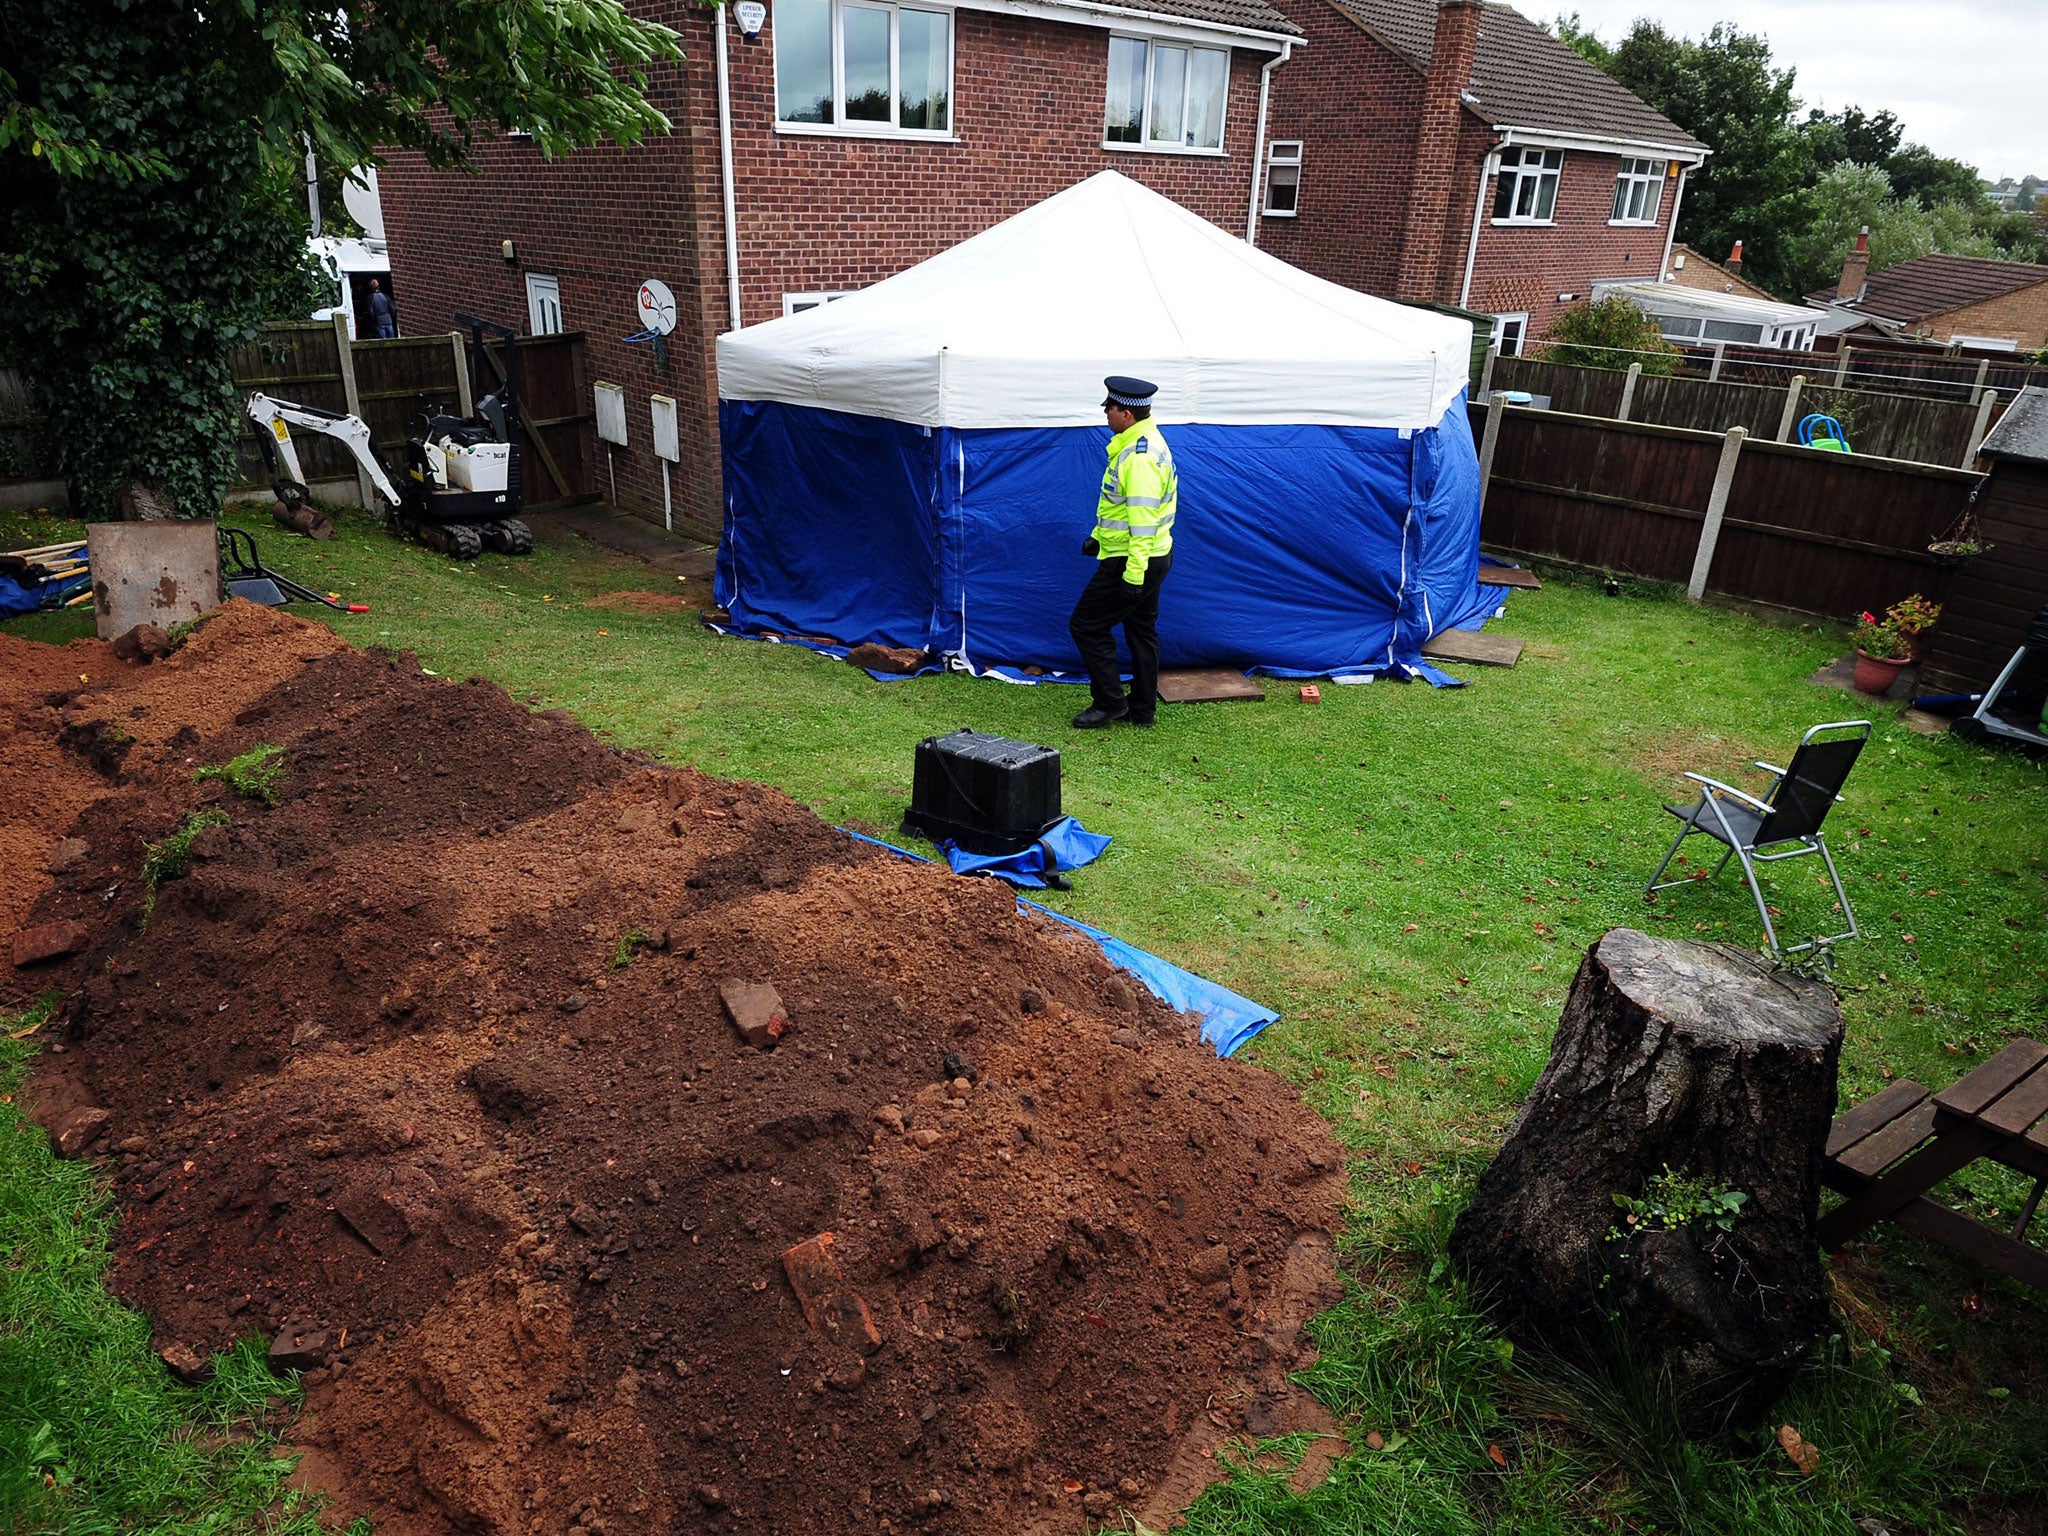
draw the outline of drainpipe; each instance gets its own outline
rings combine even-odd
[[[1255,152],[1246,235],[1247,243],[1256,246],[1261,207],[1265,159],[1268,100],[1271,76],[1276,69],[1287,62],[1291,55],[1292,41],[1282,42],[1282,51],[1262,69],[1255,141]]]
[[[719,0],[712,12],[715,41],[723,207],[730,328],[735,331],[741,327],[741,300],[737,240],[733,142],[732,138],[728,52],[725,5]]]
[[[1500,152],[1511,142],[1511,135],[1504,135],[1487,153],[1482,162],[1482,171],[1476,194],[1467,253],[1460,293],[1459,308],[1468,308],[1475,264],[1477,242],[1480,232],[1488,185],[1497,170]]]
[[[1663,257],[1659,269],[1659,282],[1663,281],[1669,272],[1678,218],[1690,166],[1681,167],[1677,180]]]

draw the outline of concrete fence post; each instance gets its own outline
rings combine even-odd
[[[1719,383],[1725,358],[1726,342],[1716,342],[1713,347],[1712,360],[1708,377],[1708,383]]]
[[[452,330],[449,334],[453,358],[455,383],[460,417],[466,419],[474,414],[466,334],[459,330]]]
[[[1488,400],[1486,424],[1483,433],[1479,457],[1481,511],[1483,515],[1505,405],[1497,396]]]
[[[1688,599],[1696,604],[1703,600],[1738,460],[1747,432],[1742,426],[1734,426],[1725,435],[1688,585]]]
[[[1976,405],[1980,403],[1991,360],[1986,357],[1980,359],[1971,392],[1971,404]]]
[[[1790,441],[1792,430],[1798,419],[1801,396],[1806,380],[1805,375],[1795,374],[1790,382],[1775,439],[1779,444]]]
[[[1624,422],[1629,421],[1633,398],[1638,381],[1642,373],[1642,366],[1639,361],[1629,364],[1615,420]]]
[[[1997,400],[1997,391],[1993,389],[1984,389],[1981,395],[1966,449],[1961,460],[1960,467],[1966,471],[1972,468],[1989,427],[1989,422]]]
[[[1833,383],[1836,388],[1843,388],[1851,367],[1851,347],[1843,340],[1838,349],[1838,362]]]
[[[346,413],[360,419],[362,414],[346,314],[338,312],[332,316],[335,339],[338,367],[343,387]],[[356,470],[358,505],[367,510],[376,508],[375,490],[366,470],[358,463]]]
[[[1483,361],[1479,393],[1482,400],[1490,397],[1496,361],[1500,354],[1500,344],[1496,341],[1489,345]]]

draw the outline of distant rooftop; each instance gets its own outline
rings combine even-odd
[[[1933,253],[1869,274],[1862,297],[1843,300],[1837,306],[1906,325],[2048,282],[2048,265]],[[1810,304],[1837,304],[1835,285],[1807,294]]]

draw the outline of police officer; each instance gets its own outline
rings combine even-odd
[[[1092,704],[1071,721],[1077,729],[1101,729],[1120,719],[1147,728],[1155,723],[1159,655],[1157,627],[1160,588],[1171,568],[1172,531],[1177,505],[1177,474],[1167,444],[1150,418],[1156,385],[1130,376],[1109,376],[1103,408],[1112,434],[1093,533],[1082,548],[1099,563],[1072,612],[1069,631],[1090,675]],[[1122,683],[1113,633],[1120,624],[1132,659],[1132,686],[1127,699]]]

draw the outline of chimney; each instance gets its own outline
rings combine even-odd
[[[1737,240],[1734,244],[1729,256],[1725,265],[1727,270],[1734,275],[1740,276],[1742,268],[1743,254],[1743,244],[1742,240]]]
[[[1418,128],[1397,286],[1397,297],[1417,299],[1456,297],[1442,292],[1447,231],[1457,223],[1450,217],[1454,203],[1462,205],[1472,178],[1462,175],[1456,160],[1464,94],[1469,84],[1477,48],[1484,0],[1439,0]],[[1482,186],[1471,195],[1484,196]]]
[[[1869,259],[1868,227],[1864,225],[1857,236],[1853,248],[1846,261],[1837,285],[1835,302],[1839,304],[1853,303],[1861,299],[1866,289]]]

